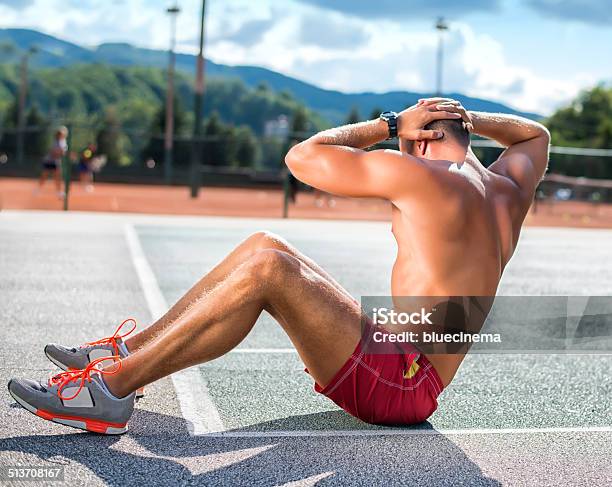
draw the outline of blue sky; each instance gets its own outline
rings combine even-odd
[[[600,82],[612,82],[612,7],[611,2],[599,0],[354,0],[207,0],[207,56],[215,62],[264,66],[323,87],[347,92],[403,90],[432,91],[434,87],[434,63],[437,38],[433,26],[437,16],[444,15],[452,28],[445,36],[446,55],[444,89],[502,101],[520,109],[548,113],[573,97],[581,90]],[[80,44],[93,46],[107,41],[123,41],[146,47],[167,48],[169,27],[164,11],[173,1],[148,0],[0,0],[0,27],[23,27],[34,28]],[[182,11],[178,18],[178,51],[195,52],[196,46],[200,0],[178,0]]]

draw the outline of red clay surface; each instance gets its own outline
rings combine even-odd
[[[204,215],[246,217],[282,217],[283,207],[283,190],[240,189],[236,188],[202,188],[197,199],[190,199],[188,188],[144,185],[97,183],[93,192],[88,192],[78,183],[70,185],[69,210],[184,215]],[[382,200],[329,197],[320,199],[318,206],[314,193],[303,192],[298,195],[296,204],[290,204],[289,218],[352,219],[385,221],[390,219],[390,205]],[[581,202],[540,202],[535,213],[532,208],[525,223],[531,226],[563,226],[605,228],[612,228],[612,204],[595,205]],[[50,181],[40,192],[35,192],[38,183],[32,179],[0,178],[0,209],[63,210],[63,202],[56,194]]]

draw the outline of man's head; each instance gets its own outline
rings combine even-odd
[[[416,156],[431,159],[452,159],[455,154],[463,153],[464,155],[470,143],[470,135],[462,119],[439,119],[431,122],[424,127],[424,130],[434,130],[442,133],[442,138],[418,141],[400,140],[400,151]]]

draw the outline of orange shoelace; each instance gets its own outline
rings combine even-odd
[[[112,336],[108,337],[95,341],[86,343],[84,346],[112,344],[115,354],[116,355],[120,355],[117,343],[117,339],[122,339],[128,336],[135,330],[137,325],[135,319],[131,318],[128,318],[121,323],[116,330]],[[132,322],[132,328],[126,333],[122,335],[119,333],[126,324]]]
[[[86,380],[91,383],[91,373],[94,372],[103,375],[112,375],[118,372],[121,368],[122,364],[119,356],[110,356],[108,357],[102,357],[91,362],[88,365],[85,369],[68,369],[70,370],[58,374],[50,378],[47,384],[51,387],[57,385],[58,387],[57,393],[59,398],[64,401],[72,400],[77,397],[83,388]],[[68,384],[80,380],[78,389],[75,394],[69,397],[62,396],[62,391]],[[111,359],[116,362],[117,366],[115,370],[111,371],[106,371],[96,367],[99,363]]]

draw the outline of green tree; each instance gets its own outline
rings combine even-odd
[[[599,124],[597,133],[598,141],[598,145],[603,148],[612,148],[612,116],[602,121]]]
[[[105,154],[109,162],[119,165],[129,165],[131,162],[128,151],[129,147],[129,141],[122,131],[118,117],[115,109],[109,108],[106,112],[101,127],[97,133],[96,138],[96,143],[100,154]]]
[[[553,145],[600,148],[612,148],[612,89],[600,85],[583,92],[566,106],[559,109],[544,122],[551,132]],[[607,157],[593,157],[552,154],[550,164],[551,171],[572,176],[584,176],[589,177],[612,178],[612,166]]]
[[[49,130],[50,126],[49,121],[41,113],[35,104],[26,115],[26,130],[24,144],[25,154],[27,158],[38,160],[44,157],[48,149],[50,138],[50,134]]]
[[[378,107],[375,107],[372,111],[370,116],[370,120],[378,119],[383,110]]]
[[[30,83],[29,98],[45,115],[59,115],[72,120],[100,116],[105,107],[117,106],[117,116],[122,126],[129,130],[153,132],[158,136],[163,133],[164,115],[162,106],[165,102],[166,84],[165,70],[156,68],[115,66],[99,64],[81,64],[56,68],[32,69],[29,78]],[[290,114],[301,105],[289,92],[276,92],[264,84],[254,88],[249,88],[239,80],[211,79],[207,84],[205,111],[206,118],[214,111],[222,113],[224,122],[235,125],[248,125],[257,134],[262,134],[265,122],[284,114]],[[193,84],[189,75],[176,71],[177,127],[181,126],[180,111],[183,106],[184,132],[177,130],[178,134],[185,135],[189,133],[190,115],[193,109]],[[19,71],[16,63],[2,63],[0,67],[0,108],[5,109],[14,100],[19,84]],[[320,116],[307,111],[309,126],[322,129],[326,124]],[[147,147],[149,141],[145,136]]]
[[[308,113],[305,107],[299,105],[293,112],[291,120],[291,132],[295,134],[299,134],[309,131],[309,126]]]
[[[204,143],[203,158],[204,164],[214,166],[229,166],[234,159],[235,146],[232,142],[232,132],[221,120],[218,113],[215,110],[206,121],[204,128],[204,135],[206,139]]]
[[[175,97],[174,102],[173,117],[175,134],[185,134],[187,127],[187,116],[183,104],[179,99]],[[154,116],[152,129],[153,133],[160,135],[165,134],[166,114],[166,107],[164,102]]]
[[[13,129],[17,127],[18,123],[18,105],[16,100],[12,100],[8,106],[4,114],[3,119],[3,124],[5,128],[9,128]]]
[[[261,154],[260,158],[261,164],[265,167],[273,170],[277,169],[282,162],[284,155],[288,149],[287,143],[276,137],[264,137],[259,140],[258,146]]]
[[[11,158],[16,154],[17,146],[17,135],[16,130],[18,123],[18,106],[14,98],[9,104],[2,117],[2,127],[0,143],[0,152],[9,154]]]
[[[255,168],[259,160],[260,151],[258,142],[254,135],[253,131],[247,126],[242,126],[235,129],[233,134],[234,142],[236,148],[234,165],[241,167]]]
[[[187,135],[188,129],[187,115],[182,104],[177,97],[174,101],[174,128],[175,138],[173,146],[173,162],[175,166],[188,165],[190,160],[190,143],[187,141],[176,140],[178,136]],[[166,110],[165,103],[162,103],[153,117],[152,123],[149,129],[150,138],[142,152],[143,159],[153,158],[152,159],[159,162],[164,160],[164,139],[166,119]]]
[[[353,124],[357,123],[361,121],[361,119],[358,108],[355,106],[353,106],[350,111],[348,115],[345,123],[348,124]]]
[[[586,147],[610,148],[609,125],[612,118],[612,88],[606,88],[601,85],[582,93],[567,106],[558,110],[544,122],[551,132],[553,145],[568,145]]]

